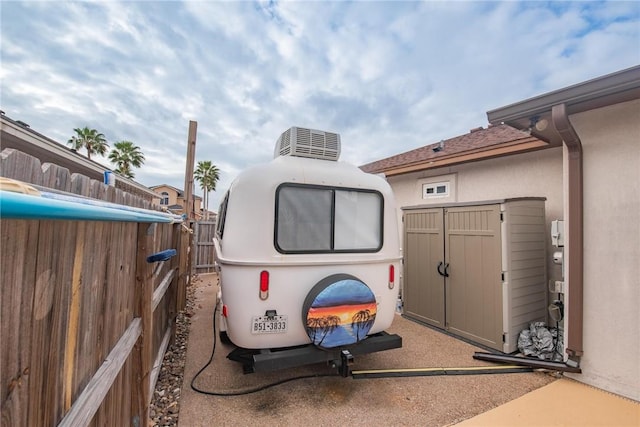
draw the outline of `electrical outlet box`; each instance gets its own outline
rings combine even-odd
[[[565,285],[564,281],[554,280],[550,280],[549,283],[549,292],[554,293],[563,294],[564,292]]]
[[[564,247],[564,220],[553,220],[551,223],[551,234],[552,244],[556,247]]]

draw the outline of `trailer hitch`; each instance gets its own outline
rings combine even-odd
[[[353,365],[355,359],[351,353],[346,349],[342,349],[340,352],[340,360],[335,360],[330,362],[331,368],[337,368],[338,372],[341,376],[345,378],[351,376],[350,366]]]
[[[340,354],[341,358],[341,362],[339,368],[339,372],[341,376],[346,378],[351,375],[350,366],[354,363],[354,359],[353,355],[348,351],[350,350],[343,349]]]

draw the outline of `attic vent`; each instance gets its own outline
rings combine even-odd
[[[274,154],[274,158],[280,156],[294,156],[336,161],[338,160],[340,153],[340,134],[317,130],[297,127],[292,127],[281,134],[276,143]]]

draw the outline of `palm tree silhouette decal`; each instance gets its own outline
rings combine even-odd
[[[365,283],[353,276],[346,274],[334,274],[323,279],[316,284],[306,297],[303,307],[303,324],[307,334],[313,344],[323,348],[333,348],[351,345],[366,339],[376,318],[377,306],[375,295]]]
[[[333,315],[320,318],[307,318],[307,330],[311,332],[312,340],[316,345],[321,346],[325,338],[339,326],[340,322],[340,317]],[[319,342],[317,342],[317,337],[320,336]]]
[[[321,319],[320,318],[310,317],[312,318],[307,318],[307,323],[306,328],[307,332],[311,339],[314,344],[316,341],[316,337],[318,329],[320,326]]]
[[[352,320],[351,327],[355,331],[357,342],[364,338],[375,320],[375,314],[371,315],[370,311],[367,309],[359,311],[352,316]],[[361,332],[363,336],[360,336]]]

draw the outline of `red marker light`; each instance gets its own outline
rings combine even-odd
[[[227,317],[227,306],[225,305],[223,305],[222,309],[222,313],[223,317]]]
[[[269,272],[265,270],[264,270],[260,272],[260,299],[265,300],[268,298],[269,284]]]
[[[395,284],[395,269],[394,265],[390,265],[389,268],[389,284],[388,284],[390,289],[393,289]]]

